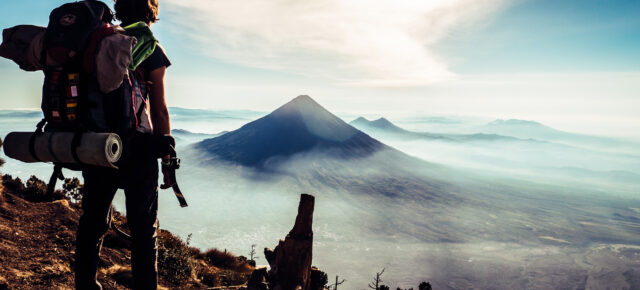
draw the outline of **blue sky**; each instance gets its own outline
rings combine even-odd
[[[561,129],[598,134],[633,136],[640,128],[639,100],[640,80],[640,1],[462,0],[405,1],[373,0],[319,0],[294,2],[282,0],[211,1],[207,0],[161,0],[161,21],[151,27],[174,62],[167,75],[168,100],[172,106],[218,109],[245,109],[269,111],[300,94],[309,94],[332,111],[373,116],[395,117],[420,114],[431,115],[470,115],[491,118],[515,118],[536,120]],[[10,61],[2,59],[0,63],[2,108],[38,108],[41,77],[40,73],[23,73]],[[0,27],[4,28],[23,23],[45,25],[50,10],[67,1],[31,0],[27,1],[1,1],[0,6]]]

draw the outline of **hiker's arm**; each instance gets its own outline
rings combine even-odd
[[[150,88],[150,103],[151,117],[155,134],[163,135],[170,134],[170,119],[165,97],[164,78],[165,77],[166,67],[161,67],[152,71],[149,76]]]
[[[170,122],[168,110],[165,97],[164,80],[166,69],[167,68],[163,66],[152,71],[149,76],[150,90],[150,101],[151,117],[155,134],[170,134]],[[163,190],[172,186],[171,179],[165,167],[162,167],[163,179],[163,183],[161,187]],[[161,157],[163,160],[168,159],[169,155]]]

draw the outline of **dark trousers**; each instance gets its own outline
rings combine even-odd
[[[83,214],[80,219],[76,242],[75,269],[75,281],[77,289],[103,289],[97,281],[97,273],[100,251],[102,246],[103,236],[109,228],[111,220],[111,204],[118,187],[123,188],[125,193],[127,220],[132,235],[131,263],[134,281],[134,289],[157,289],[157,236],[156,231],[158,227],[157,215],[158,205],[158,164],[157,159],[147,158],[143,160],[137,160],[129,166],[118,171],[106,168],[91,167],[83,171],[85,191],[82,201]]]

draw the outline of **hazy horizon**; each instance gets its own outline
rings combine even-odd
[[[537,140],[516,138],[505,135],[495,140],[475,140],[460,130],[466,119],[426,119],[438,123],[444,136],[468,136],[458,141],[444,141],[395,135],[373,128],[362,128],[368,134],[414,157],[401,155],[391,147],[366,158],[340,160],[312,150],[272,163],[267,171],[218,160],[212,153],[193,147],[199,142],[212,136],[177,132],[178,152],[183,161],[178,178],[191,207],[181,209],[169,190],[160,192],[160,213],[161,227],[176,233],[183,238],[192,233],[192,245],[205,249],[211,247],[223,248],[244,255],[252,243],[262,247],[273,247],[288,231],[293,223],[297,201],[302,191],[316,195],[316,210],[314,216],[314,264],[331,276],[337,274],[349,281],[344,287],[356,288],[366,284],[374,273],[384,267],[388,268],[385,281],[393,286],[414,287],[421,281],[430,280],[434,286],[459,288],[468,285],[505,289],[579,284],[580,277],[588,276],[593,285],[613,285],[584,263],[593,263],[611,276],[640,266],[634,257],[637,233],[635,217],[640,210],[640,201],[636,193],[640,185],[636,179],[630,180],[625,176],[640,173],[640,153],[637,148],[615,139],[585,139],[594,143],[592,148],[581,141],[578,148],[571,144],[573,134],[542,130]],[[261,112],[189,110],[171,108],[175,129],[213,128],[214,132],[235,130],[264,116]],[[29,130],[38,119],[37,113],[4,111],[0,116],[0,134],[15,130]],[[25,164],[9,159],[2,172],[26,178],[34,173],[44,179],[52,171],[49,164]],[[118,193],[115,202],[117,209],[124,209],[123,195]],[[577,166],[579,170],[549,169],[554,166]],[[304,115],[317,115],[318,108],[311,107]],[[78,176],[77,172],[64,171],[67,177]],[[559,280],[547,281],[548,275],[557,275]],[[494,277],[498,272],[509,274],[498,279]],[[510,132],[519,134],[536,133],[517,130]],[[526,268],[519,267],[524,261],[530,261]],[[584,160],[585,149],[592,158]],[[257,264],[266,264],[261,257]],[[572,256],[577,262],[567,262]]]
[[[633,138],[640,129],[639,100],[637,93],[640,89],[640,58],[636,57],[640,43],[640,3],[636,1],[584,1],[520,0],[514,1],[486,0],[394,1],[375,1],[371,2],[323,0],[293,4],[277,0],[242,3],[230,1],[195,1],[163,0],[160,4],[160,21],[152,27],[173,63],[167,74],[167,98],[171,106],[222,110],[239,109],[266,111],[300,94],[310,95],[336,113],[379,115],[394,119],[420,115],[437,116],[473,116],[489,118],[534,120],[563,131]],[[1,108],[39,108],[41,73],[24,73],[8,60],[0,58],[0,88],[4,94]],[[0,2],[0,28],[21,24],[46,25],[49,11],[66,1],[36,0],[18,3]]]

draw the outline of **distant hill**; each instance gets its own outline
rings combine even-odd
[[[43,118],[43,113],[39,110],[0,110],[0,118]]]
[[[319,152],[342,158],[356,158],[369,156],[387,146],[349,125],[328,111],[308,96],[302,95],[282,106],[268,115],[247,124],[236,130],[215,138],[205,140],[197,144],[196,147],[227,161],[234,162],[247,166],[261,167],[268,160],[274,158],[283,158],[299,153],[312,151]]]
[[[357,128],[359,127],[363,128],[367,127],[385,130],[390,132],[403,133],[410,133],[410,132],[399,127],[394,124],[385,118],[384,117],[371,121],[363,117],[359,117],[356,119],[349,123]]]
[[[522,138],[526,138],[547,139],[550,137],[557,137],[568,134],[577,135],[560,131],[549,127],[534,121],[514,119],[502,120],[504,119],[497,119],[481,127],[480,130],[485,133],[489,133],[502,134]]]

